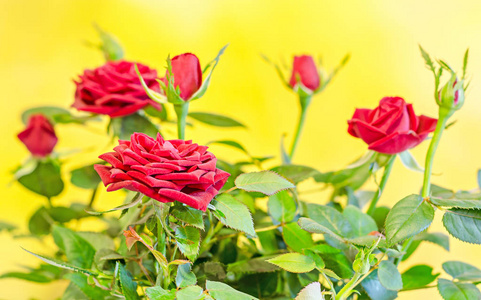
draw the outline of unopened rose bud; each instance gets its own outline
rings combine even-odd
[[[191,53],[186,53],[174,57],[171,61],[172,69],[173,82],[175,88],[179,88],[180,92],[180,98],[185,101],[190,100],[195,93],[199,90],[202,85],[202,70],[197,56]],[[167,80],[168,70],[165,77],[162,80],[168,89],[168,84]]]
[[[458,80],[454,73],[451,78],[442,88],[438,93],[438,96],[436,100],[439,106],[449,110],[454,111],[460,109],[464,103],[464,92],[463,81]]]
[[[44,115],[40,114],[31,115],[28,121],[27,127],[25,130],[18,134],[18,138],[24,143],[33,156],[44,157],[50,154],[55,146],[58,140],[52,125]]]
[[[311,91],[314,91],[318,89],[320,85],[320,77],[318,69],[312,56],[304,55],[300,56],[296,56],[294,57],[292,73],[289,84],[294,89],[300,82],[305,87]]]

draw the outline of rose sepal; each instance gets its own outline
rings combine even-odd
[[[144,90],[151,100],[161,104],[168,103],[167,98],[166,96],[153,90],[148,87],[143,78],[138,68],[137,64],[135,64],[135,69],[136,73],[138,76],[141,84]],[[163,85],[163,82],[162,82],[158,80],[158,81],[162,88]]]
[[[210,84],[211,77],[213,72],[226,48],[227,48],[229,44],[226,45],[220,49],[216,57],[204,67],[202,73],[205,74],[209,71],[208,75],[207,76],[203,82],[201,86],[192,96],[188,101],[192,101],[196,100],[200,98],[204,95],[207,90],[207,89]]]

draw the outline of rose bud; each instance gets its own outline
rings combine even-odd
[[[123,188],[141,193],[151,198],[164,203],[178,201],[199,210],[205,211],[210,202],[224,185],[230,174],[216,168],[216,157],[211,153],[207,151],[208,147],[195,144],[191,141],[177,140],[164,140],[160,134],[154,139],[142,133],[133,133],[130,141],[119,140],[119,145],[114,148],[114,152],[106,153],[98,157],[112,165],[94,165],[95,169],[100,176],[105,186],[108,186],[107,191],[113,191]]]
[[[171,61],[171,68],[173,79],[174,87],[179,88],[180,92],[180,98],[185,101],[190,100],[195,93],[199,90],[202,85],[202,72],[199,60],[196,55],[190,53],[186,53],[174,57]],[[168,84],[167,80],[168,76],[168,70],[165,77],[161,79],[165,84],[168,89]]]
[[[451,78],[442,88],[438,93],[438,96],[436,100],[439,106],[454,111],[459,109],[463,106],[464,102],[464,94],[463,81],[459,81],[454,73]]]
[[[18,134],[18,138],[22,141],[33,156],[44,157],[50,154],[53,150],[58,140],[52,125],[44,115],[40,114],[35,114],[30,116],[26,129]]]
[[[79,110],[99,114],[109,115],[111,118],[120,117],[132,114],[148,105],[151,105],[160,111],[161,105],[151,100],[145,92],[135,71],[135,63],[123,61],[111,61],[100,67],[93,70],[85,70],[83,75],[80,75],[80,80],[76,82],[77,87],[75,95],[75,100],[72,106]],[[160,92],[160,88],[157,80],[157,71],[144,65],[136,63],[147,86],[156,92]]]
[[[294,58],[291,78],[290,79],[289,84],[294,90],[299,82],[308,89],[312,92],[318,89],[320,85],[320,77],[318,69],[316,65],[312,56],[304,55],[300,56],[295,56]]]
[[[379,106],[375,110],[365,109],[356,109],[352,119],[348,121],[349,126],[348,131],[352,136],[360,138],[369,145],[369,149],[384,154],[396,154],[417,146],[427,137],[429,133],[434,131],[438,120],[423,115],[416,116],[411,104],[407,104],[401,97],[386,97],[380,100]]]

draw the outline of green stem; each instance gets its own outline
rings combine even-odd
[[[348,296],[350,291],[358,284],[358,280],[361,276],[361,274],[357,273],[355,273],[355,274],[347,284],[341,289],[337,295],[336,294],[335,300],[342,300],[347,299]]]
[[[439,116],[437,124],[426,156],[423,186],[421,194],[422,197],[425,198],[429,197],[431,192],[431,176],[434,158],[435,153],[439,144],[441,137],[446,125],[447,121],[453,112],[442,107],[440,107],[439,112]],[[414,236],[404,241],[401,252],[405,252],[411,244],[414,238]],[[396,264],[397,266],[401,262],[404,255],[397,258]]]
[[[447,121],[448,115],[444,113],[443,108],[440,108],[439,117],[434,134],[429,147],[426,158],[425,165],[424,178],[422,191],[421,196],[424,197],[429,197],[430,193],[431,183],[431,176],[434,157],[436,151]]]
[[[307,113],[307,109],[311,101],[312,97],[312,95],[307,95],[309,96],[299,96],[300,103],[301,107],[300,117],[298,122],[294,140],[293,141],[290,152],[289,156],[291,161],[292,160],[302,131]]]
[[[396,155],[392,155],[391,157],[384,168],[384,172],[378,189],[372,200],[368,209],[367,214],[371,215],[371,217],[374,213],[377,204],[383,192],[388,179],[395,161]]]
[[[184,140],[185,136],[186,118],[188,114],[189,102],[185,102],[181,104],[175,104],[174,107],[177,117],[177,122],[178,138]]]
[[[92,208],[94,202],[96,198],[96,196],[98,189],[98,184],[97,187],[95,187],[92,191],[91,197],[88,205],[88,208]]]

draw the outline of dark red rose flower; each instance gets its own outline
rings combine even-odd
[[[318,69],[316,65],[312,56],[304,55],[300,56],[295,56],[293,63],[292,74],[289,83],[293,89],[297,84],[299,79],[304,86],[312,91],[316,90],[320,85],[320,78]]]
[[[135,71],[135,63],[126,61],[110,61],[104,65],[93,70],[85,70],[83,75],[80,75],[80,80],[76,82],[77,87],[75,95],[75,100],[72,106],[79,110],[100,114],[108,115],[111,117],[122,117],[136,112],[149,104],[159,110],[162,109],[160,105],[150,99],[144,90]],[[160,92],[160,87],[156,80],[157,76],[156,70],[152,69],[145,65],[137,63],[140,72],[144,80],[149,87],[156,92]]]
[[[32,155],[40,157],[44,157],[50,154],[53,150],[58,140],[52,125],[44,115],[40,114],[30,115],[26,129],[18,134],[18,138],[23,142]]]
[[[107,191],[113,191],[124,188],[132,191],[136,191],[161,202],[169,202],[178,201],[200,210],[205,211],[210,202],[226,182],[230,174],[216,168],[216,157],[211,153],[207,151],[208,147],[195,144],[191,141],[177,140],[164,140],[160,134],[154,139],[142,133],[133,133],[130,141],[119,141],[119,145],[114,148],[114,152],[105,153],[99,157],[113,166],[95,165],[95,169],[100,176],[105,186],[108,186]]]
[[[407,104],[401,97],[386,97],[380,100],[379,106],[373,110],[367,109],[356,109],[352,119],[348,121],[349,126],[348,131],[352,136],[360,138],[369,145],[369,149],[378,152],[386,154],[396,154],[417,146],[427,137],[429,133],[434,131],[438,120],[423,115],[416,116],[411,104]]]
[[[177,89],[178,86],[180,90],[180,96],[184,101],[188,101],[199,89],[202,85],[202,72],[200,64],[197,56],[191,53],[187,53],[176,56],[171,60],[172,72],[174,79],[174,85]],[[165,77],[162,79],[167,86],[167,72]]]

